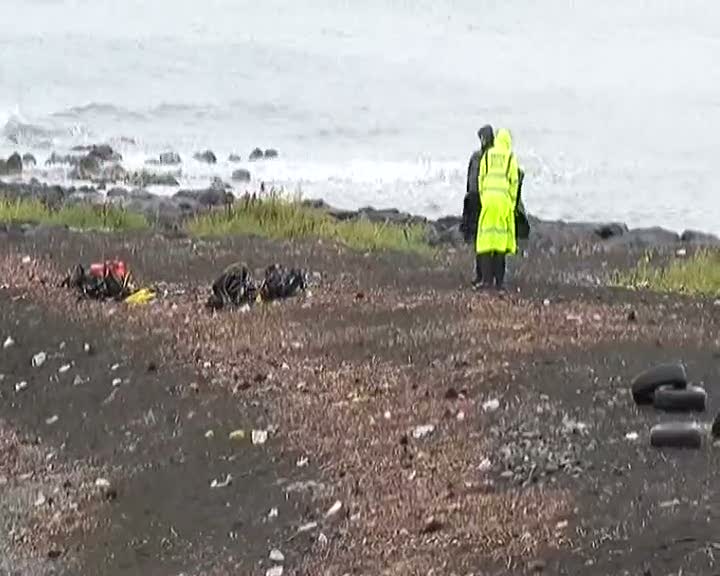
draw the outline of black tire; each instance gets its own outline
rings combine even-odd
[[[702,433],[697,424],[686,422],[672,422],[656,425],[651,430],[651,445],[656,448],[680,448],[699,449],[702,445]]]
[[[707,393],[703,388],[696,386],[689,386],[683,389],[672,386],[662,386],[655,391],[653,404],[656,409],[671,412],[687,412],[691,411],[700,412],[704,412],[706,408],[707,398]]]
[[[643,372],[635,377],[631,386],[634,401],[638,404],[652,404],[655,391],[661,386],[670,385],[676,388],[685,388],[687,385],[687,376],[684,364],[679,362],[658,365]]]

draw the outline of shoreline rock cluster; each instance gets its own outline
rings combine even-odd
[[[74,154],[61,156],[54,153],[47,159],[46,165],[64,164],[71,167],[71,178],[91,182],[79,187],[46,184],[34,178],[29,182],[8,182],[0,179],[0,197],[15,199],[37,199],[54,209],[84,202],[95,204],[111,203],[145,216],[151,224],[177,230],[185,219],[221,207],[227,207],[244,200],[232,194],[232,186],[217,177],[205,189],[181,189],[171,196],[155,195],[147,190],[148,186],[179,186],[179,173],[168,172],[156,173],[144,170],[129,173],[120,163],[123,157],[106,144],[73,148]],[[601,250],[617,248],[645,248],[720,247],[720,237],[702,231],[686,230],[680,234],[660,227],[630,229],[626,224],[617,222],[574,222],[543,220],[529,215],[531,229],[530,242],[534,247],[552,252],[570,248],[587,247]],[[367,206],[356,210],[338,209],[321,200],[305,200],[307,206],[324,212],[340,221],[360,219],[403,226],[422,225],[427,227],[427,240],[432,245],[464,245],[459,216],[445,216],[434,220],[393,209],[377,209]],[[21,175],[24,166],[35,165],[37,161],[32,156],[15,153],[6,160],[0,159],[0,177]],[[146,164],[160,166],[175,166],[183,162],[176,152],[166,152]],[[274,149],[262,150],[256,147],[248,157],[249,161],[277,158],[278,154]],[[246,168],[233,171],[232,180],[236,182],[249,182],[252,176]],[[211,149],[195,154],[196,160],[212,164],[218,161]],[[228,161],[240,161],[240,157],[232,153]]]

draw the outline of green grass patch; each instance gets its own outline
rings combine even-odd
[[[616,285],[636,289],[648,289],[653,291],[671,293],[679,293],[708,296],[720,296],[720,251],[715,250],[711,251],[705,250],[686,258],[675,259],[663,265],[653,264],[649,254],[630,272],[619,274],[616,279]]]
[[[82,203],[70,206],[64,206],[56,210],[50,208],[40,201],[25,199],[12,200],[0,198],[0,222],[7,223],[32,223],[65,226],[74,229],[88,231],[129,231],[140,230],[148,228],[148,223],[142,214],[133,213],[112,205],[95,205],[88,203]]]
[[[188,224],[189,233],[201,237],[219,237],[229,235],[252,235],[276,239],[303,239],[316,238],[332,240],[357,251],[400,251],[431,255],[433,250],[426,240],[426,228],[421,225],[402,226],[395,224],[374,223],[363,219],[338,221],[323,211],[309,207],[296,199],[285,199],[278,196],[251,201],[242,200],[226,210],[218,210],[194,218]]]

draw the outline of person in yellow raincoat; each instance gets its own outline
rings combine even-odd
[[[486,152],[481,161],[478,182],[481,209],[476,240],[476,251],[481,268],[482,282],[478,287],[491,287],[503,289],[507,254],[515,254],[517,250],[515,227],[515,211],[518,197],[519,167],[512,149],[512,140],[510,132],[506,129],[501,129],[496,132],[493,146]]]

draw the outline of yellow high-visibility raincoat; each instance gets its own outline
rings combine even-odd
[[[493,252],[515,254],[517,249],[515,233],[515,209],[517,201],[519,174],[517,161],[512,151],[512,140],[508,129],[500,129],[495,136],[493,147],[486,152],[482,158],[478,180],[478,186],[481,205],[476,242],[476,253],[481,254]]]

